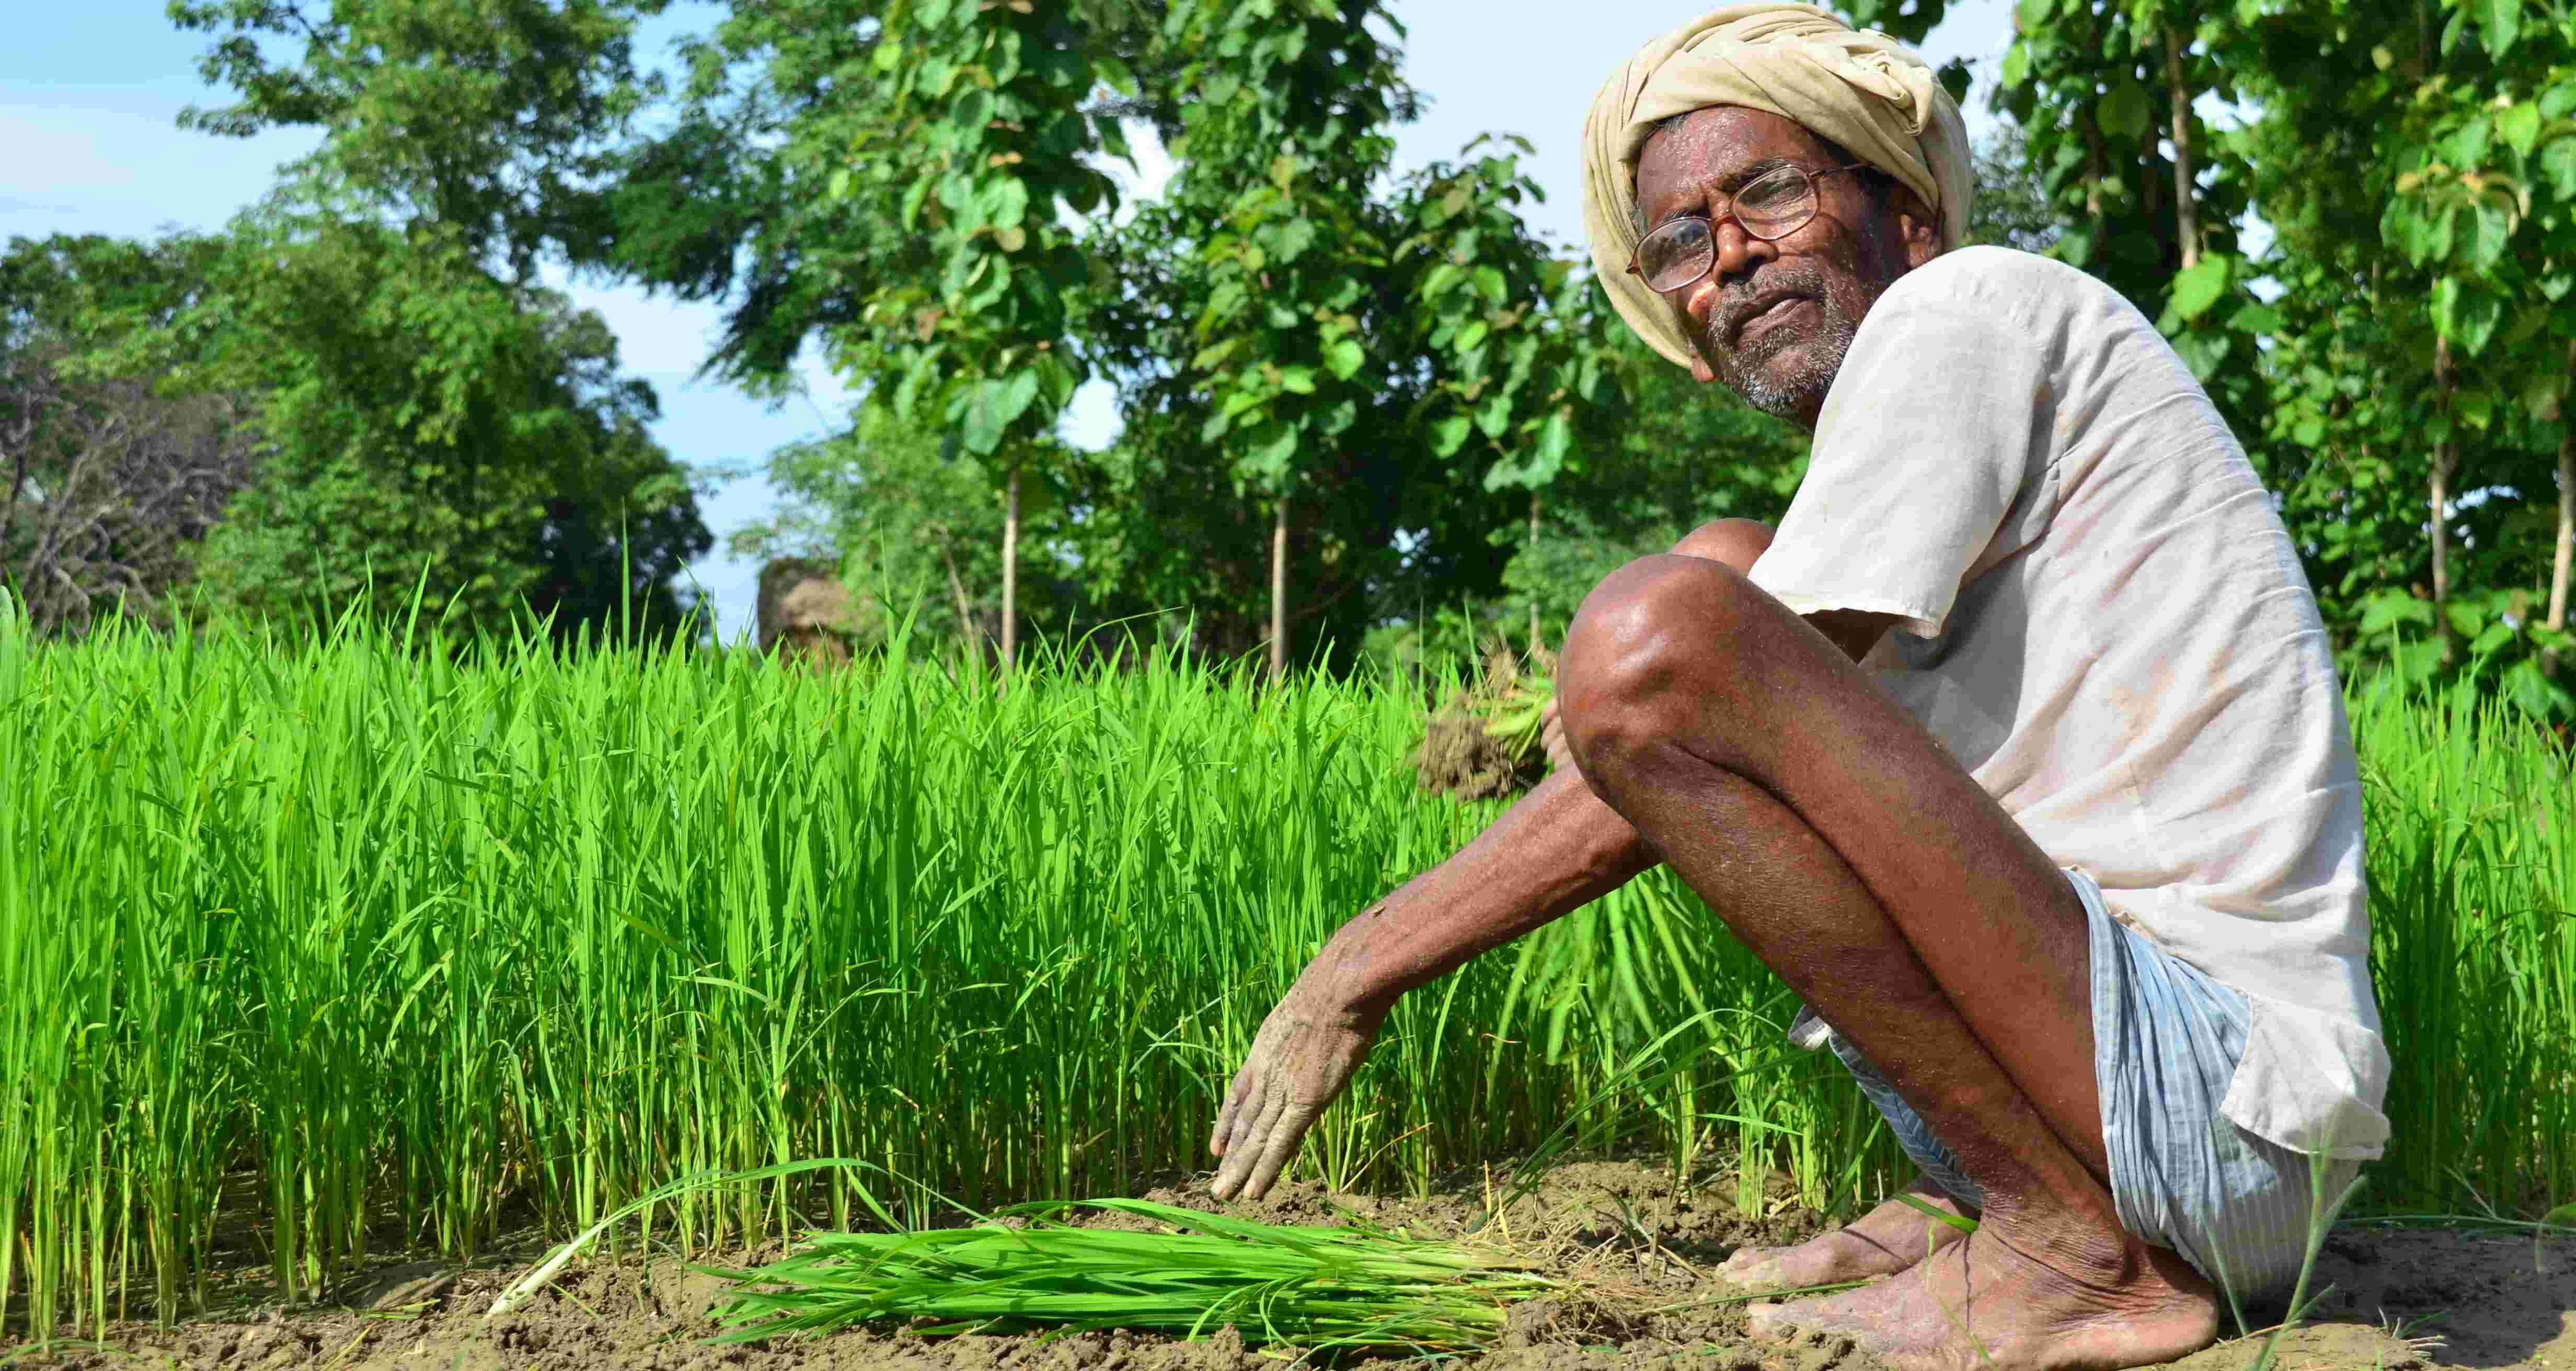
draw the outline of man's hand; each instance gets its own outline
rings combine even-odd
[[[1542,709],[1542,745],[1552,770],[1571,771],[1576,770],[1565,736],[1564,727],[1559,714],[1559,701],[1552,697]]]
[[[1318,960],[1270,1013],[1258,1033],[1246,1061],[1233,1080],[1210,1140],[1210,1151],[1223,1159],[1210,1188],[1219,1199],[1258,1198],[1270,1189],[1320,1114],[1341,1094],[1367,1054],[1385,1018],[1385,1009],[1350,1008],[1319,988]]]

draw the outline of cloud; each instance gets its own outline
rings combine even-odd
[[[75,216],[81,214],[81,206],[65,203],[40,203],[13,196],[0,195],[0,213],[15,215],[42,216]]]

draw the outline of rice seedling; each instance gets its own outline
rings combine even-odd
[[[1339,1228],[1259,1223],[1139,1200],[1035,1202],[1007,1207],[971,1226],[878,1233],[813,1233],[786,1259],[752,1270],[709,1269],[745,1285],[714,1313],[724,1341],[749,1341],[791,1333],[821,1333],[867,1323],[901,1324],[930,1337],[974,1332],[1134,1330],[1200,1337],[1232,1324],[1248,1342],[1430,1354],[1473,1351],[1500,1335],[1510,1303],[1566,1289],[1528,1263],[1468,1244],[1420,1240],[1357,1220]],[[1129,1215],[1157,1226],[1142,1232],[1080,1226],[1068,1220],[1085,1213]]]
[[[2363,763],[2373,934],[2372,971],[2394,1070],[2386,1108],[2396,1133],[2385,1159],[2371,1167],[2373,1200],[2388,1209],[2454,1212],[2482,1205],[2532,1215],[2576,1196],[2576,754],[2506,709],[2463,692],[2446,699],[2367,685],[2355,695],[2353,720]]]

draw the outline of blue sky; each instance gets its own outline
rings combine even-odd
[[[223,104],[230,94],[200,81],[194,67],[207,39],[167,23],[160,0],[17,6],[0,65],[0,238],[76,232],[139,236],[174,227],[212,231],[269,189],[277,165],[310,151],[316,138],[298,130],[235,141],[179,130],[175,118],[187,104]],[[1584,110],[1608,69],[1642,42],[1708,6],[1611,0],[1570,7],[1560,0],[1393,0],[1405,27],[1406,75],[1430,100],[1423,120],[1399,132],[1400,170],[1452,157],[1479,132],[1517,132],[1536,145],[1531,170],[1549,201],[1528,211],[1533,225],[1567,245],[1579,241],[1579,130]],[[777,447],[831,430],[848,406],[848,391],[809,356],[806,393],[774,406],[722,385],[691,381],[716,329],[718,311],[621,286],[557,280],[616,330],[626,370],[655,384],[663,409],[654,434],[679,460],[698,467],[753,464]],[[755,567],[723,555],[724,535],[769,514],[776,495],[757,477],[728,483],[701,503],[719,548],[689,570],[714,599],[721,634],[729,639],[749,628]],[[1961,55],[1990,78],[2011,32],[2007,0],[1956,0],[1923,51],[1936,62]],[[721,11],[716,5],[677,3],[641,35],[640,54],[658,60],[678,36],[705,29]],[[1095,385],[1078,397],[1066,429],[1073,442],[1098,447],[1115,435],[1115,416],[1106,388]],[[1148,147],[1129,181],[1131,193],[1155,193],[1169,167]],[[1967,113],[1979,135],[1991,121],[1979,96]]]

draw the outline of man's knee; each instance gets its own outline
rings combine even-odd
[[[1684,733],[1723,685],[1728,623],[1748,608],[1746,597],[1758,594],[1739,573],[1689,554],[1639,558],[1604,579],[1584,601],[1571,625],[1558,668],[1560,711],[1568,744],[1585,775],[1599,783],[1643,748]]]
[[[1720,562],[1740,571],[1748,571],[1773,541],[1774,533],[1770,526],[1755,520],[1730,518],[1711,521],[1698,527],[1675,544],[1671,551],[1676,554]]]

